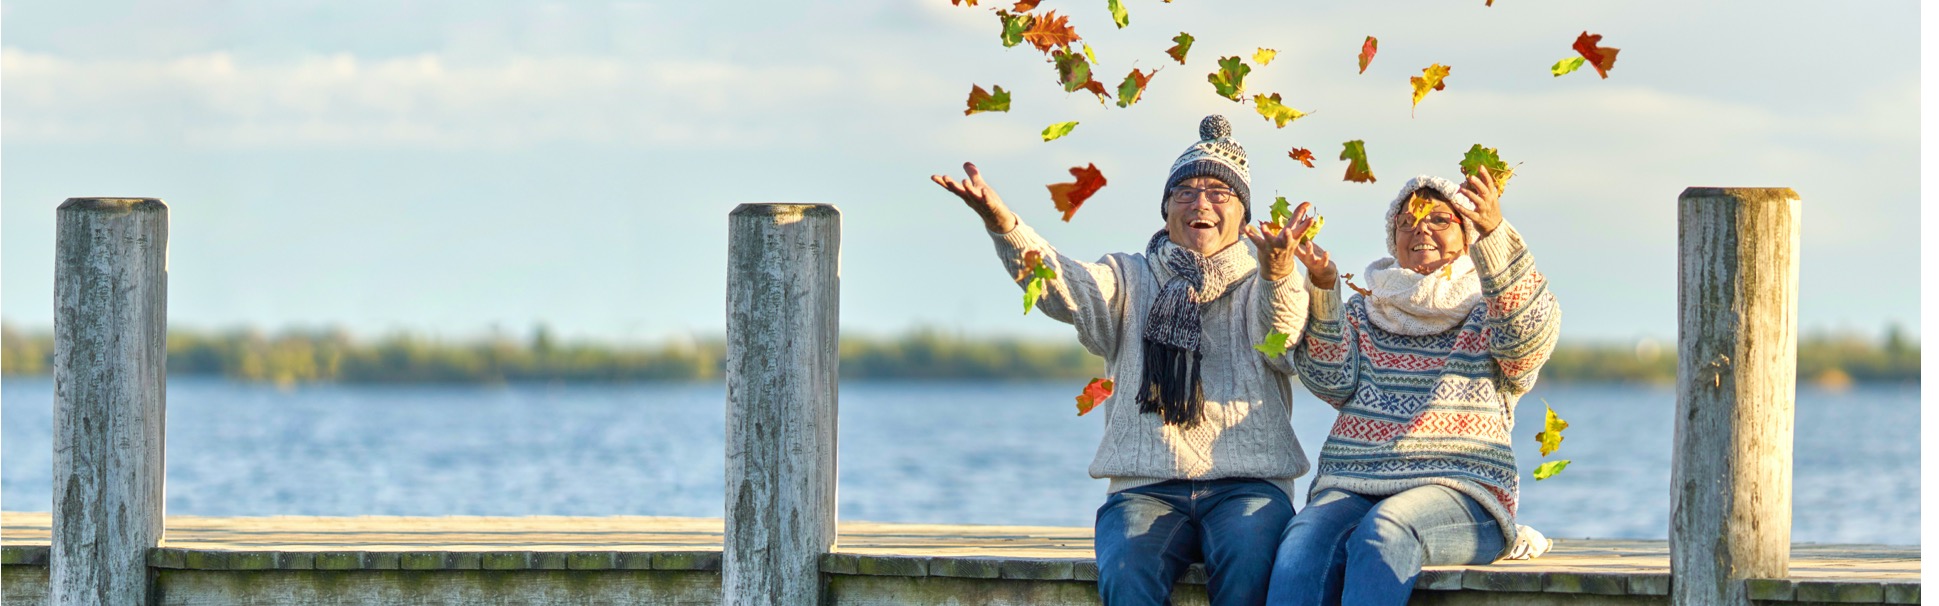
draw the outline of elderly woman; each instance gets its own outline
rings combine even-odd
[[[1159,205],[1163,225],[1137,253],[1110,254],[1091,264],[1062,255],[1009,210],[972,164],[962,182],[939,174],[931,179],[962,199],[982,220],[1007,271],[1022,286],[1030,274],[1026,259],[1034,255],[1055,272],[1038,307],[1050,318],[1074,325],[1079,342],[1103,360],[1118,389],[1100,405],[1106,432],[1089,468],[1091,477],[1110,479],[1107,498],[1096,514],[1095,543],[1101,597],[1110,605],[1167,603],[1172,587],[1192,562],[1205,561],[1212,605],[1262,604],[1280,532],[1295,513],[1289,497],[1294,479],[1307,471],[1308,461],[1290,425],[1292,366],[1287,356],[1269,357],[1252,347],[1274,331],[1296,337],[1306,321],[1308,297],[1291,252],[1295,235],[1307,228],[1303,221],[1268,234],[1250,225],[1249,172],[1243,148],[1231,139],[1229,123],[1212,115],[1201,123],[1199,139],[1172,164]]]
[[[1519,233],[1501,218],[1497,185],[1485,169],[1461,185],[1427,175],[1407,181],[1386,212],[1386,239],[1390,255],[1365,269],[1370,291],[1341,304],[1337,272],[1325,251],[1310,243],[1295,250],[1313,282],[1310,323],[1293,356],[1301,382],[1340,413],[1322,449],[1306,509],[1284,532],[1271,580],[1269,604],[1399,605],[1406,603],[1423,565],[1484,564],[1503,556],[1516,544],[1517,471],[1510,440],[1514,407],[1552,351],[1559,329],[1559,308]]]

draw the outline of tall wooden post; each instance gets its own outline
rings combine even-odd
[[[727,408],[725,532],[723,563],[723,603],[732,606],[816,604],[822,587],[818,558],[833,547],[836,535],[836,467],[840,213],[831,205],[785,204],[743,204],[730,214],[726,366]]]
[[[57,208],[55,296],[54,416],[54,476],[50,583],[51,603],[57,606],[147,604],[150,583],[147,554],[162,539],[164,507],[164,444],[168,206],[153,198],[70,198]]]
[[[1792,512],[1791,507],[1801,203],[1798,194],[1787,188],[1690,188],[1679,196],[1678,376],[1670,535],[1673,605],[1748,605],[1745,578],[1788,578]]]

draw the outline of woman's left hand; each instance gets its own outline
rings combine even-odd
[[[1449,206],[1477,228],[1480,236],[1486,237],[1503,222],[1499,202],[1500,190],[1492,176],[1492,171],[1484,168],[1469,176],[1458,192],[1474,204],[1476,210],[1469,210],[1458,204],[1449,204]]]

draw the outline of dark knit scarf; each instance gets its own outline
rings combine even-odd
[[[1168,232],[1161,230],[1149,240],[1145,253],[1157,276],[1163,276],[1156,268],[1163,267],[1171,275],[1161,287],[1148,313],[1143,332],[1143,382],[1137,396],[1140,413],[1158,413],[1165,424],[1189,429],[1195,427],[1203,417],[1204,399],[1201,378],[1202,306],[1221,297],[1232,284],[1256,271],[1256,263],[1243,244],[1235,244],[1216,254],[1210,260],[1196,252],[1170,244]]]

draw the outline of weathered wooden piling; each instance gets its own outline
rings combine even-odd
[[[1789,188],[1689,188],[1679,196],[1678,376],[1669,539],[1673,605],[1749,605],[1745,579],[1783,579],[1789,575],[1796,356],[1797,305],[1801,227],[1801,198]]]
[[[727,320],[726,503],[722,569],[722,602],[736,606],[818,604],[822,587],[819,558],[833,547],[836,535],[836,467],[840,214],[834,206],[814,204],[742,204],[730,214]]]
[[[168,208],[162,201],[150,198],[70,198],[57,208],[54,375],[54,473],[50,584],[51,602],[56,605],[147,604],[151,577],[146,555],[162,539],[164,508],[164,445]]]

